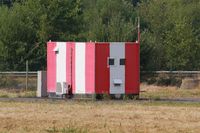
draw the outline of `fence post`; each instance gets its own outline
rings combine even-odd
[[[28,59],[26,62],[26,92],[28,89],[28,70],[29,72],[28,67]]]

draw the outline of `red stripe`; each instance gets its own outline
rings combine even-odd
[[[96,91],[94,89],[95,87],[95,44],[93,43],[86,43],[85,60],[85,84],[86,94],[92,94]]]
[[[75,43],[73,43],[71,44],[72,52],[72,92],[74,95],[76,86],[75,79],[75,64],[76,66],[75,61],[75,51],[76,53],[75,47]]]
[[[67,82],[70,86],[71,84],[72,89],[72,93],[75,93],[75,42],[67,42],[66,53],[66,64],[67,62],[66,68],[67,66],[66,71],[66,76]]]
[[[48,42],[47,45],[47,91],[50,92],[55,92],[56,90],[56,55],[54,51],[53,51],[56,46],[56,42]]]
[[[125,73],[125,93],[128,94],[139,94],[139,88],[140,80],[139,75],[140,77],[139,72],[139,63],[140,65],[139,58],[139,44],[135,43],[126,43],[125,46],[125,56],[126,60]]]
[[[107,58],[108,58],[110,54],[109,47],[110,49],[109,44],[110,43],[96,43],[95,46],[95,92],[98,94],[102,94],[104,93],[109,94],[110,78],[110,74],[109,69],[107,65]]]
[[[66,68],[66,80],[69,85],[72,85],[72,55],[73,57],[72,52],[72,47],[71,49],[72,43],[71,42],[67,42],[66,45],[66,65],[67,63]]]

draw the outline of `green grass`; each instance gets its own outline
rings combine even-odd
[[[47,132],[48,133],[88,133],[88,130],[79,128],[69,125],[70,126],[68,126],[64,128],[58,129],[60,128],[55,127],[55,126],[46,130]]]

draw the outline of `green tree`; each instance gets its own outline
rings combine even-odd
[[[136,16],[136,13],[132,4],[131,1],[118,0],[112,1],[114,0],[100,0],[102,1],[94,0],[85,0],[84,3],[84,20],[86,25],[85,28],[86,33],[85,31],[86,40],[101,41],[130,41],[135,40],[135,26],[134,24]]]
[[[171,1],[165,0],[144,0],[139,7],[139,12],[142,19],[143,25],[142,43],[141,48],[142,49],[141,54],[142,68],[145,70],[151,69],[152,70],[198,70],[200,66],[199,65],[199,41],[198,37],[199,27],[197,27],[199,12],[199,5],[200,3],[194,0],[189,2],[188,1],[178,0]]]
[[[81,15],[80,4],[80,0],[65,0],[61,1],[57,0],[53,0],[49,1],[43,0],[36,1],[32,0],[24,0],[26,1],[18,2],[14,3],[12,8],[0,7],[0,46],[1,46],[0,50],[4,52],[0,53],[1,70],[24,70],[26,60],[29,60],[31,70],[46,69],[46,42],[49,40],[59,41],[74,40],[78,39],[79,27],[79,15]]]

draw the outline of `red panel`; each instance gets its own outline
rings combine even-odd
[[[72,86],[72,93],[76,92],[75,91],[75,42],[67,42],[66,53],[66,64],[67,62],[66,68],[67,66],[66,71],[66,75],[67,83]]]
[[[76,66],[75,61],[75,51],[76,53],[75,48],[75,43],[71,43],[72,57],[72,93],[75,94],[75,87],[76,89],[75,84],[76,86],[75,79],[75,64]]]
[[[95,92],[98,94],[102,94],[104,93],[109,94],[109,87],[110,75],[109,68],[107,66],[107,58],[108,58],[110,53],[109,50],[109,43],[96,43],[95,46],[95,69],[96,67],[95,72]]]
[[[86,94],[92,94],[96,91],[94,90],[95,86],[95,44],[93,43],[86,43],[86,55],[85,57],[86,61],[85,66],[86,64],[85,69],[85,84]]]
[[[48,42],[47,45],[47,91],[50,92],[55,92],[56,90],[56,55],[54,51],[53,51],[56,45],[56,42]]]
[[[128,94],[139,94],[140,78],[139,72],[140,66],[139,67],[140,62],[139,55],[139,51],[140,45],[136,43],[126,43],[125,50],[126,65],[125,68],[125,93]]]
[[[73,54],[72,50],[73,52],[72,45],[74,43],[70,42],[67,42],[66,45],[66,65],[67,63],[66,68],[66,80],[69,85],[72,85],[72,60]]]

